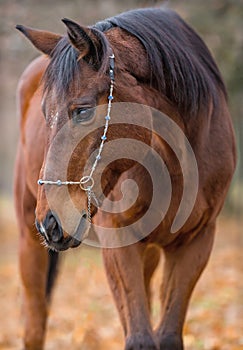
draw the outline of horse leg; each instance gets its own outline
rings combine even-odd
[[[159,263],[161,254],[161,249],[155,246],[147,246],[149,247],[145,250],[143,259],[144,263],[144,276],[145,288],[149,307],[150,313],[151,311],[151,280],[154,272]]]
[[[139,349],[154,350],[158,349],[154,341],[152,329],[150,321],[149,309],[145,287],[143,265],[143,257],[144,247],[140,242],[127,247],[111,249],[104,249],[103,252],[104,262],[108,279],[120,317],[124,331],[126,342],[125,350],[137,350]]]
[[[184,245],[173,249],[165,249],[165,260],[164,273],[161,292],[162,310],[162,317],[160,325],[157,331],[158,338],[161,350],[182,350],[183,348],[182,331],[189,300],[194,287],[199,277],[206,265],[209,258],[213,243],[214,237],[215,226],[213,223],[212,225],[204,228],[188,245]]]
[[[21,236],[20,243],[20,251],[19,255],[20,267],[20,271],[23,285],[24,303],[25,330],[24,339],[25,349],[38,350],[43,349],[47,314],[46,291],[46,275],[48,263],[48,259],[47,252],[44,248],[40,246],[40,242],[31,236],[35,232],[25,229]]]
[[[38,350],[43,349],[47,312],[46,289],[47,291],[47,277],[48,269],[51,270],[48,265],[48,252],[41,244],[34,225],[35,219],[35,199],[26,186],[21,175],[21,167],[18,167],[18,175],[15,181],[15,199],[17,219],[20,230],[19,255],[20,274],[21,276],[23,287],[25,327],[24,339],[25,349]]]

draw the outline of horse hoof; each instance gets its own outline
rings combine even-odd
[[[178,336],[173,334],[170,334],[166,335],[166,334],[162,336],[159,341],[160,346],[159,349],[162,350],[183,350],[184,348],[182,338]]]
[[[151,335],[139,333],[140,334],[133,335],[129,337],[126,339],[126,343],[125,350],[157,350],[159,349],[156,345]]]

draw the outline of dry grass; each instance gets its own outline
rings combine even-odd
[[[105,277],[100,251],[83,246],[82,248],[65,253],[52,304],[47,337],[46,350],[80,349],[85,350],[119,350],[123,348],[123,336],[119,321]],[[243,243],[240,227],[235,221],[223,218],[219,221],[217,237],[210,262],[193,295],[184,330],[184,335],[186,350],[236,350],[243,349],[243,303],[242,253]],[[18,238],[12,210],[7,203],[1,202],[1,221],[0,270],[0,350],[16,350],[21,348],[21,337],[23,330],[23,325],[21,305],[21,286],[17,264],[17,246]],[[154,297],[153,315],[155,324],[159,316],[158,287],[161,275],[161,269],[158,269],[153,281]]]

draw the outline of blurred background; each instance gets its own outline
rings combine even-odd
[[[220,217],[214,251],[208,267],[194,293],[184,332],[186,349],[191,350],[203,349],[208,350],[230,350],[243,349],[243,294],[242,257],[243,241],[242,230],[243,190],[243,63],[243,0],[169,0],[165,4],[175,10],[198,31],[212,52],[225,80],[229,95],[229,102],[236,133],[238,152],[238,165],[223,212]],[[19,349],[22,335],[21,290],[17,265],[17,252],[18,238],[12,199],[12,175],[19,131],[15,105],[15,96],[18,79],[25,68],[38,53],[26,39],[14,28],[16,23],[60,33],[66,32],[60,18],[66,17],[88,25],[126,10],[138,7],[157,6],[164,3],[155,1],[131,0],[114,1],[110,0],[10,0],[0,0],[1,21],[0,26],[0,82],[0,205],[1,238],[0,251],[0,349]],[[117,350],[122,348],[122,333],[119,322],[105,278],[100,252],[94,249],[84,247],[64,254],[63,267],[58,280],[58,286],[53,302],[46,350],[71,348],[93,350],[110,349]],[[154,292],[155,300],[153,308],[154,322],[158,320],[159,312],[158,289],[156,285],[162,277],[159,269],[154,279]]]

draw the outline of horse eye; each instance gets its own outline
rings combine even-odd
[[[95,108],[77,108],[72,111],[72,119],[74,124],[78,124],[83,123],[90,120],[93,116],[95,112]]]

